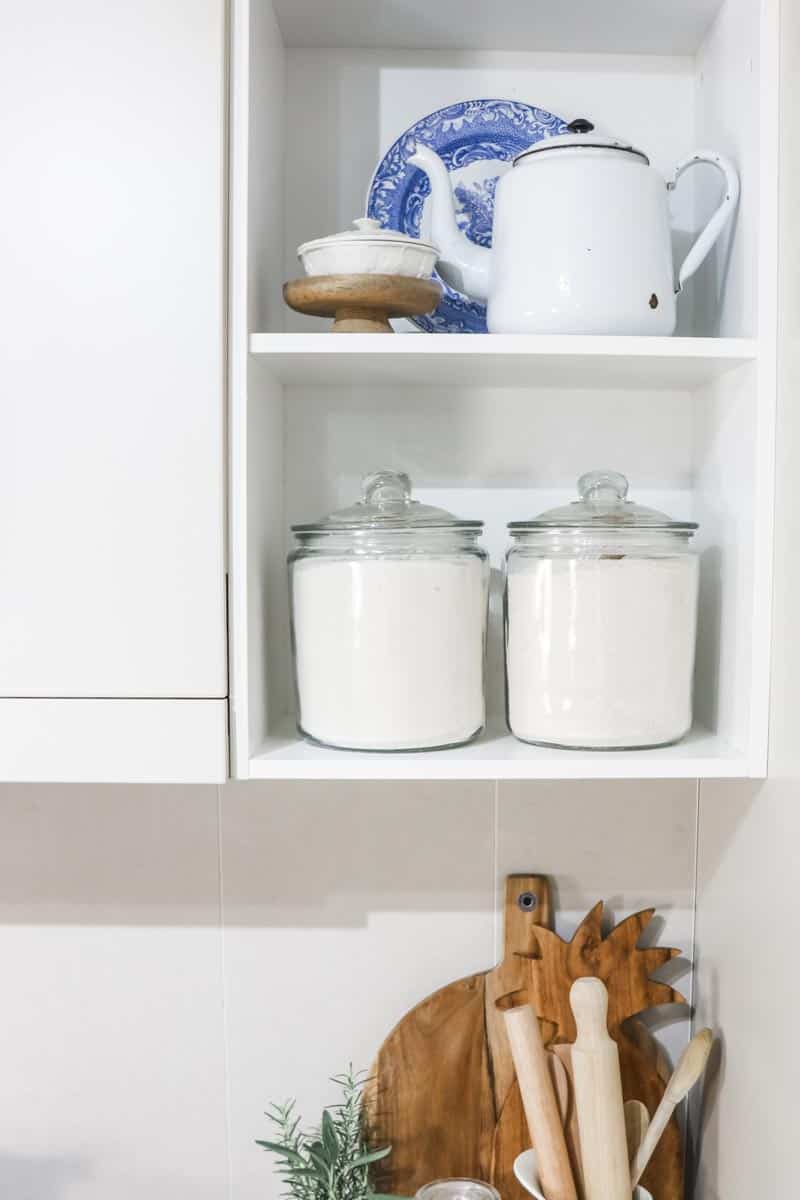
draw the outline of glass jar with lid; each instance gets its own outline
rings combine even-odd
[[[578,479],[579,500],[508,526],[512,540],[506,561],[505,617],[507,720],[512,734],[524,741],[567,748],[610,749],[655,747],[679,741],[691,727],[699,562],[689,543],[698,526],[627,500],[628,480],[614,471],[593,471]]]
[[[298,544],[289,558],[291,609],[298,725],[302,735],[330,747],[359,750],[394,751],[440,748],[468,742],[482,731],[485,717],[484,680],[489,567],[486,551],[478,544],[483,522],[459,519],[445,510],[413,501],[407,475],[380,470],[362,480],[362,500],[314,523],[291,526]]]

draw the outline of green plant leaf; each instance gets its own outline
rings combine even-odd
[[[327,1155],[329,1162],[334,1162],[337,1156],[339,1149],[339,1142],[331,1113],[326,1110],[322,1116],[321,1131],[322,1139]]]
[[[300,1165],[305,1166],[305,1161],[297,1151],[288,1146],[281,1144],[263,1140],[256,1139],[256,1144],[269,1151],[285,1158]]]
[[[348,1172],[386,1158],[391,1152],[391,1146],[379,1149],[365,1152],[360,1154],[347,1163],[345,1169]]]
[[[309,1150],[309,1157],[316,1168],[319,1178],[327,1183],[330,1179],[332,1167],[327,1158],[322,1154],[316,1153],[311,1147]]]

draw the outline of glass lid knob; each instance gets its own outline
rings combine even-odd
[[[578,489],[581,499],[588,504],[603,507],[623,503],[627,495],[629,486],[627,478],[619,472],[596,470],[582,475],[578,481]]]
[[[390,506],[405,505],[410,504],[411,484],[409,476],[405,473],[382,470],[366,475],[362,481],[362,497],[365,504],[382,508]]]

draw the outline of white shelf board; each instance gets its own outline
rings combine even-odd
[[[285,43],[289,46],[447,50],[470,49],[585,51],[621,53],[694,54],[720,5],[720,0],[573,0],[567,5],[547,0],[505,0],[501,6],[458,0],[351,0],[274,0],[274,7]]]
[[[333,386],[431,386],[618,388],[692,390],[757,357],[757,342],[751,339],[588,336],[385,334],[253,333],[250,340],[250,351],[261,359],[275,377],[288,384],[319,384]]]
[[[549,779],[554,780],[636,778],[739,778],[752,776],[747,756],[724,744],[716,735],[697,727],[679,744],[661,749],[633,751],[568,751],[527,745],[510,736],[504,727],[491,728],[475,743],[450,750],[388,754],[364,753],[327,749],[311,744],[298,737],[291,722],[264,743],[248,765],[251,779],[384,779],[388,780],[437,779]]]

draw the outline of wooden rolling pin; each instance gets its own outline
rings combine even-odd
[[[578,1034],[571,1053],[586,1200],[631,1200],[631,1169],[629,1164],[618,1050],[607,1030],[608,992],[601,980],[589,977],[576,980],[570,991],[570,1000]]]
[[[504,1012],[507,1033],[531,1140],[536,1152],[541,1188],[547,1200],[578,1200],[566,1146],[565,1137],[547,1058],[542,1042],[537,1017],[531,1005],[525,1004]]]
[[[631,1169],[630,1188],[636,1187],[676,1107],[683,1099],[701,1076],[706,1066],[713,1043],[713,1032],[708,1027],[696,1035],[685,1048],[669,1081],[663,1096],[634,1159]]]

